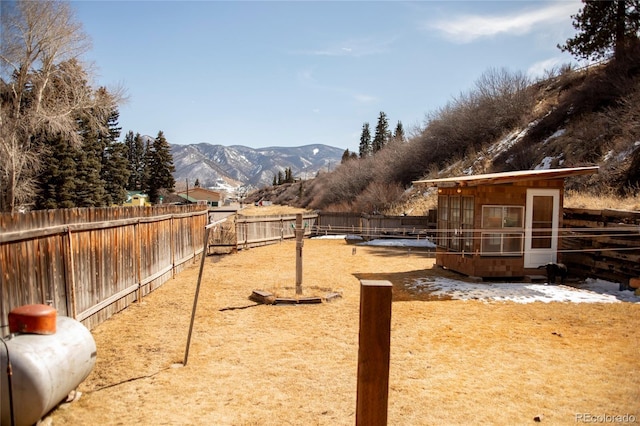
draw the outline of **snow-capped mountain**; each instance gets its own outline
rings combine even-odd
[[[218,186],[223,182],[232,187],[242,186],[257,188],[271,184],[280,170],[283,174],[287,168],[291,168],[294,177],[305,179],[314,177],[319,171],[333,169],[340,163],[344,149],[319,144],[315,144],[298,147],[269,147],[256,149],[244,146],[228,146],[201,143],[186,145],[171,145],[171,151],[175,167],[174,176],[177,182],[187,179],[193,183],[197,178],[203,187]]]

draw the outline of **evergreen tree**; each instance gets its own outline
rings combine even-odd
[[[351,158],[349,149],[346,149],[343,153],[341,159],[341,164],[343,164],[346,162],[350,160],[350,158]]]
[[[293,172],[291,167],[288,167],[285,171],[285,182],[288,183],[293,183],[294,181]]]
[[[154,160],[155,160],[154,166],[156,170],[155,174],[160,181],[160,187],[173,192],[175,185],[175,180],[172,174],[175,172],[175,168],[172,155],[170,151],[170,145],[164,136],[163,132],[159,130],[158,134],[153,143]]]
[[[44,165],[39,176],[40,187],[36,199],[36,208],[41,209],[71,208],[75,206],[74,200],[75,196],[75,182],[76,166],[74,158],[75,154],[75,150],[68,141],[62,138],[62,136],[58,136],[47,142],[47,149],[43,151],[44,153],[42,160]]]
[[[198,178],[196,178],[196,180],[194,184],[195,187],[200,187],[200,183]]]
[[[135,134],[130,130],[125,137],[126,156],[128,164],[129,173],[130,172],[126,189],[131,190],[143,190],[145,182],[144,176],[145,162],[146,161],[145,154],[146,153],[144,141],[139,133]]]
[[[173,193],[175,184],[175,180],[173,176],[175,170],[169,144],[165,138],[163,132],[159,131],[157,136],[152,142],[147,144],[146,166],[147,184],[147,192],[152,203],[157,203],[159,200],[160,189],[165,189]]]
[[[393,137],[395,141],[404,142],[405,140],[405,135],[403,126],[401,121],[398,121]]]
[[[76,163],[75,196],[75,206],[80,207],[89,207],[104,206],[106,194],[101,176],[102,145],[97,131],[92,126],[91,118],[84,116],[80,121],[80,127],[83,138],[82,146],[76,150],[75,163]]]
[[[371,135],[368,121],[363,124],[360,140],[359,149],[359,153],[361,159],[370,155],[372,151],[371,142]]]
[[[142,190],[148,195],[150,203],[156,203],[158,200],[160,187],[155,181],[153,171],[155,161],[151,141],[147,140],[145,144],[144,155],[144,160],[142,174]]]
[[[118,125],[119,113],[115,107],[107,119],[108,132],[101,136],[103,149],[102,156],[101,178],[104,183],[106,193],[105,200],[105,205],[122,204],[126,199],[126,186],[127,188],[130,172],[127,157],[127,148],[125,144],[117,141],[120,136],[121,129]]]
[[[277,185],[279,185],[283,184],[284,179],[283,174],[281,170],[279,170],[278,173],[277,181]]]
[[[391,135],[389,129],[388,121],[387,117],[385,113],[381,111],[378,118],[378,124],[377,122],[375,133],[372,144],[372,151],[374,154],[382,149],[386,144],[390,138]]]
[[[583,0],[584,6],[577,14],[572,16],[574,28],[579,32],[572,38],[568,39],[564,45],[557,45],[563,51],[567,51],[576,56],[586,59],[605,59],[613,50],[615,60],[624,60],[629,47],[634,44],[638,45],[638,37],[640,33],[640,0],[632,0],[603,1]]]
[[[274,173],[272,184],[272,186],[274,186],[278,185],[277,178],[275,174]]]

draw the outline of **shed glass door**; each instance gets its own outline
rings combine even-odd
[[[559,189],[530,189],[527,191],[526,212],[525,237],[525,247],[524,264],[525,268],[536,268],[549,262],[555,262],[557,258],[559,215]]]

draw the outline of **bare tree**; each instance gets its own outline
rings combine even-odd
[[[60,135],[74,144],[81,144],[81,137],[77,130],[76,114],[88,111],[102,113],[113,108],[119,95],[99,97],[87,82],[88,78],[85,70],[77,59],[90,48],[89,40],[76,20],[68,3],[57,1],[19,1],[1,3],[0,88],[0,188],[0,211],[12,211],[32,193],[39,165],[38,161],[43,148],[35,136],[50,135]]]

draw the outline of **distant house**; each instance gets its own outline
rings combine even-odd
[[[148,195],[140,191],[127,191],[126,199],[122,206],[151,206]]]
[[[211,207],[217,207],[222,205],[222,195],[220,192],[198,187],[194,187],[186,191],[178,192],[177,194],[188,202],[198,204],[205,204]]]
[[[550,262],[558,262],[559,230],[562,226],[564,179],[573,176],[596,173],[599,167],[581,167],[573,168],[519,171],[416,181],[413,184],[438,187],[438,203],[436,264],[469,276],[482,277],[520,277],[540,274],[538,267]]]

